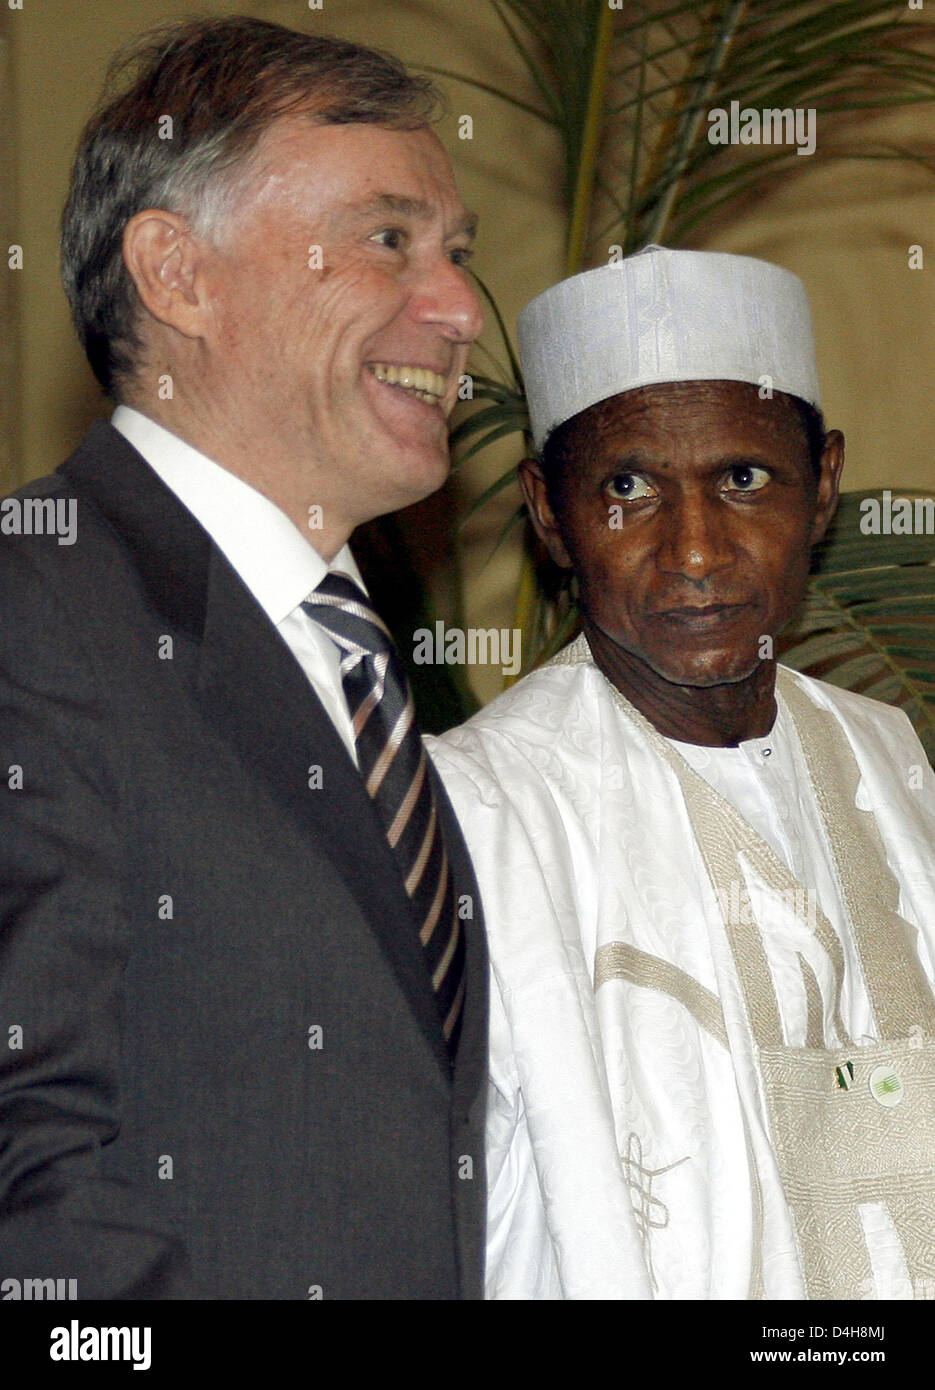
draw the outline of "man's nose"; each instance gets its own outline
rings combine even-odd
[[[459,343],[471,343],[479,336],[484,324],[484,315],[479,297],[466,270],[444,256],[426,267],[412,287],[409,313],[420,322],[436,324],[446,331],[446,336]]]
[[[668,512],[663,522],[664,530],[659,556],[660,568],[700,584],[717,574],[730,564],[735,554],[727,520],[717,502],[704,496],[682,498]]]

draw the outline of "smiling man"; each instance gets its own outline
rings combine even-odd
[[[534,300],[520,318],[520,341],[537,458],[521,468],[531,519],[554,560],[577,577],[583,632],[577,641],[432,749],[463,824],[484,894],[493,966],[488,1293],[493,1298],[839,1299],[929,1297],[935,1270],[935,1011],[933,996],[935,778],[904,713],[785,670],[775,662],[776,640],[801,599],[812,545],[822,537],[837,503],[844,439],[822,425],[806,292],[788,271],[745,257],[650,248],[620,264],[571,278]]]
[[[359,524],[430,495],[448,476],[447,418],[482,315],[464,268],[474,229],[434,132],[435,91],[386,55],[247,18],[178,25],[144,39],[118,68],[112,93],[82,135],[63,221],[63,273],[77,328],[96,374],[117,405],[60,470],[22,493],[75,501],[76,543],[60,548],[54,536],[4,537],[0,558],[0,760],[6,770],[0,867],[0,1018],[11,1042],[0,1051],[0,1276],[71,1280],[79,1298],[474,1299],[482,1293],[487,965],[475,882],[452,810],[424,752],[400,661],[365,592],[347,540]]]

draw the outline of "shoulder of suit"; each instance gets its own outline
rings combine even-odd
[[[33,479],[0,500],[0,560],[7,574],[14,568],[28,562],[53,579],[57,572],[73,572],[75,556],[90,548],[87,544],[93,534],[105,529],[104,519],[94,500],[84,493],[65,470],[70,463],[88,453],[110,453],[128,447],[118,432],[105,422],[99,421],[91,428],[63,466],[53,473]]]
[[[75,519],[78,509],[74,490],[62,473],[36,478],[0,500],[0,565],[5,581],[21,568],[45,571],[59,559],[61,550],[69,548],[76,533]]]
[[[142,592],[127,541],[106,516],[95,495],[68,471],[75,461],[90,460],[93,466],[120,467],[131,448],[108,423],[94,424],[67,462],[53,474],[33,479],[0,501],[0,614],[9,639],[4,645],[8,655],[18,643],[33,660],[40,645],[62,653],[66,649],[111,648],[113,627],[129,612],[129,595]]]

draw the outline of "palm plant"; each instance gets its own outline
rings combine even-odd
[[[864,491],[844,494],[828,536],[815,553],[809,589],[793,628],[785,634],[780,659],[798,670],[903,708],[914,724],[930,760],[935,766],[935,535],[916,527],[916,534],[867,533],[863,526],[874,510],[884,513],[887,493]],[[914,506],[916,494],[903,493],[898,500]],[[929,511],[932,499],[923,499]]]
[[[481,87],[553,129],[562,149],[563,197],[567,210],[566,275],[655,243],[677,246],[698,237],[708,218],[778,176],[792,176],[804,167],[793,146],[713,145],[708,137],[711,108],[814,108],[821,135],[814,159],[906,160],[935,170],[935,161],[923,150],[888,144],[848,144],[850,115],[935,99],[934,29],[891,0],[635,0],[490,0],[535,93],[533,101],[437,67],[435,74]],[[820,667],[825,678],[844,685],[866,684],[881,698],[902,700],[935,754],[935,569],[935,542],[906,550],[903,537],[849,535],[855,498],[844,498],[841,524],[822,553],[800,631],[805,641],[785,659]],[[452,440],[460,464],[502,437],[518,432],[530,446],[521,372],[509,335],[487,288],[505,353],[503,365],[473,377],[475,409],[453,429]],[[515,619],[533,661],[562,645],[575,623],[574,605],[544,588],[527,546]],[[507,470],[473,505],[480,506],[512,482],[516,468]],[[521,522],[522,508],[516,509],[510,524]]]

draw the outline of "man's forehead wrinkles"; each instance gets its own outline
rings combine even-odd
[[[423,220],[430,220],[435,214],[435,208],[428,201],[410,196],[384,192],[364,201],[356,206],[363,213],[388,211]]]
[[[438,214],[437,207],[425,199],[385,192],[360,201],[350,201],[344,205],[349,212],[360,217],[390,213],[423,221],[432,221]],[[452,232],[462,232],[471,238],[475,237],[478,220],[477,214],[465,211],[458,216],[453,224]]]
[[[599,462],[605,467],[613,467],[620,471],[667,472],[677,469],[687,461],[669,451],[636,448],[618,451],[608,450],[608,455]],[[738,447],[687,460],[688,468],[680,470],[700,475],[714,474],[733,467],[746,466],[769,467],[770,461],[757,450]]]
[[[596,415],[586,426],[594,447],[608,453],[660,455],[671,450],[674,454],[751,455],[784,445],[795,422],[785,411],[696,409],[693,405],[673,405],[639,406],[611,409]]]

